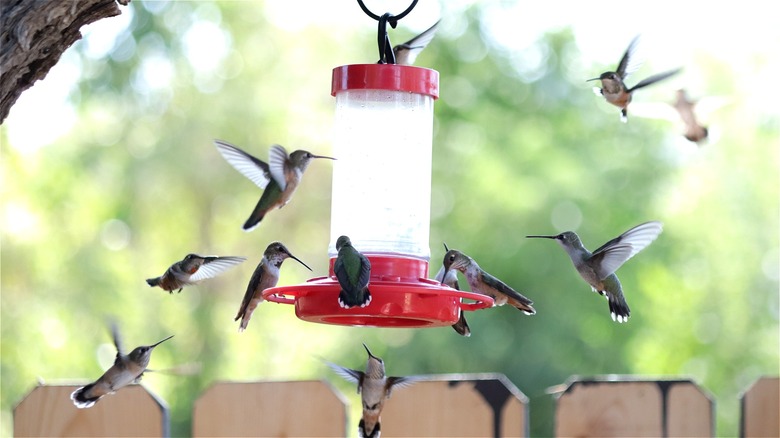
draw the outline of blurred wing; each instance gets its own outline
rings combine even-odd
[[[339,366],[339,365],[326,361],[325,363],[337,374],[349,382],[361,384],[364,374],[363,372]]]
[[[423,378],[417,376],[397,377],[389,376],[391,377],[387,377],[386,384],[386,389],[387,397],[389,398],[393,389],[400,388],[409,387]]]
[[[435,36],[439,22],[438,21],[428,29],[406,42],[398,45],[393,48],[396,58],[396,63],[400,65],[412,65],[421,51],[426,48]]]
[[[628,47],[620,62],[616,73],[623,79],[624,79],[638,70],[641,66],[643,62],[639,53],[638,48],[640,39],[640,35],[638,35],[633,38]]]
[[[109,324],[113,342],[117,350],[117,360],[120,355],[124,354],[123,351],[121,335],[120,335],[118,327],[115,321],[111,320]]]
[[[628,92],[630,92],[650,85],[668,78],[680,72],[681,68],[676,69],[672,70],[653,75],[641,81],[629,89],[628,88]]]
[[[271,177],[271,175],[268,164],[260,160],[238,148],[226,142],[215,140],[214,142],[219,152],[228,163],[243,175],[249,179],[262,189],[265,189]]]
[[[194,282],[214,277],[235,266],[246,260],[246,257],[237,257],[229,256],[227,257],[218,257],[210,261],[204,262],[194,274],[189,279]]]
[[[620,266],[647,246],[656,239],[662,230],[662,224],[656,221],[652,221],[638,225],[606,243],[593,252],[592,259],[601,262],[596,265],[600,266],[598,274],[601,279],[605,278],[616,271]]]
[[[273,144],[269,152],[269,163],[270,173],[274,180],[278,184],[282,191],[284,191],[287,183],[285,171],[289,157],[285,149],[281,145]]]

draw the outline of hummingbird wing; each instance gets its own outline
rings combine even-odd
[[[597,267],[596,272],[600,279],[604,279],[617,270],[620,266],[647,246],[656,239],[662,230],[662,223],[657,221],[651,221],[636,226],[630,229],[619,236],[609,241],[594,251],[590,259],[597,263],[592,264]]]
[[[652,84],[660,81],[672,76],[680,72],[681,68],[676,69],[672,70],[653,75],[641,81],[626,91],[630,93],[635,90],[648,86]]]
[[[387,398],[389,398],[391,394],[392,389],[397,388],[402,388],[410,386],[423,378],[416,376],[412,376],[400,377],[390,376],[387,377],[385,386],[386,390]]]
[[[273,144],[269,152],[269,166],[271,175],[274,180],[279,186],[282,191],[284,191],[287,185],[287,181],[285,169],[290,167],[289,160],[289,156],[285,148],[277,144]]]
[[[642,61],[639,55],[638,50],[640,35],[636,35],[631,41],[619,64],[616,72],[620,78],[625,80],[625,78],[632,74],[640,68],[642,64]]]
[[[119,361],[120,356],[124,354],[123,352],[121,335],[120,335],[118,327],[115,321],[111,321],[109,324],[113,342],[117,350],[117,355],[115,361],[115,363]]]
[[[365,375],[362,371],[346,368],[330,362],[324,362],[337,374],[346,380],[353,383],[357,383],[357,392],[360,393],[362,388],[362,385]]]
[[[421,51],[430,43],[435,36],[440,19],[428,29],[406,42],[395,46],[393,49],[396,59],[396,63],[400,65],[412,65]]]
[[[533,302],[516,291],[498,279],[494,277],[480,268],[480,273],[482,278],[482,282],[489,287],[507,296],[510,300],[510,304],[527,314],[531,315],[535,314],[535,310],[532,306]]]
[[[238,171],[253,182],[263,190],[270,180],[271,176],[270,170],[268,164],[238,148],[226,142],[219,140],[215,140],[214,143],[220,153],[227,162]]]
[[[265,270],[263,265],[265,259],[262,259],[253,273],[247,288],[238,313],[234,319],[234,322],[240,318],[244,318],[246,314],[251,301],[255,298],[255,294],[259,292],[262,293],[262,290],[258,290],[262,282]],[[242,322],[242,328],[238,329],[242,332],[245,327],[243,321]]]
[[[235,266],[246,260],[246,257],[225,256],[227,257],[216,257],[212,259],[208,259],[199,267],[195,273],[190,276],[190,281],[194,282],[214,277]]]

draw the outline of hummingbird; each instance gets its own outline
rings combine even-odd
[[[442,266],[433,279],[439,282],[456,290],[460,290],[456,270],[448,270],[445,278],[445,268],[442,264]],[[452,327],[457,333],[468,338],[471,333],[463,311],[461,309],[459,319]],[[444,246],[446,251],[449,251],[445,242]]]
[[[96,381],[73,392],[70,397],[77,408],[88,408],[92,406],[104,395],[111,394],[128,385],[140,381],[149,363],[152,351],[155,347],[173,337],[173,335],[163,339],[154,344],[146,346],[139,346],[126,355],[122,351],[121,339],[116,325],[112,323],[111,328],[113,340],[117,352],[114,364]]]
[[[438,26],[439,20],[428,29],[406,42],[393,47],[393,51],[396,59],[396,64],[403,65],[412,65],[416,59],[416,58],[431,41],[434,37]]]
[[[339,305],[343,308],[347,309],[355,306],[366,307],[371,301],[371,295],[368,287],[370,276],[371,264],[367,257],[362,254],[353,247],[349,237],[342,235],[337,240],[336,247],[338,254],[334,266],[334,272],[341,287],[338,299]]]
[[[676,91],[676,100],[673,106],[678,112],[685,126],[685,138],[690,141],[695,143],[699,143],[705,140],[708,136],[708,129],[699,123],[694,112],[694,106],[697,103],[688,99],[685,89],[681,89]]]
[[[472,291],[493,297],[495,306],[500,306],[508,303],[527,314],[532,315],[536,313],[535,309],[532,306],[533,302],[516,291],[501,281],[480,268],[475,260],[463,253],[457,250],[449,250],[445,255],[443,261],[444,274],[441,278],[446,279],[451,270],[457,270],[464,274]]]
[[[186,255],[183,260],[177,262],[170,266],[162,276],[145,280],[152,287],[157,286],[171,293],[178,288],[179,294],[184,286],[197,283],[205,279],[212,278],[235,266],[246,260],[246,257],[226,256],[222,257],[218,256],[202,256],[193,253]]]
[[[243,332],[246,328],[253,313],[257,306],[263,301],[262,292],[266,289],[276,286],[280,275],[279,271],[284,259],[291,258],[297,261],[311,271],[310,267],[293,255],[290,252],[281,242],[274,242],[268,245],[250,280],[242,302],[234,321],[241,319],[239,328],[239,332]]]
[[[315,155],[305,150],[297,150],[288,155],[287,151],[281,146],[276,144],[272,145],[269,154],[269,164],[224,141],[216,140],[214,142],[219,152],[229,164],[259,187],[264,190],[262,195],[250,216],[243,225],[244,231],[250,231],[256,227],[268,212],[276,208],[280,208],[288,203],[300,183],[304,173],[312,159],[319,158],[335,160],[331,157]]]
[[[635,226],[617,237],[607,242],[592,253],[585,248],[577,234],[572,231],[568,231],[553,236],[535,235],[525,236],[529,238],[546,238],[556,240],[568,254],[581,277],[591,286],[594,291],[604,296],[608,301],[612,320],[621,323],[627,321],[630,315],[630,310],[623,294],[622,286],[614,272],[624,263],[655,240],[662,231],[662,222],[652,221]]]
[[[408,386],[418,380],[413,377],[398,377],[386,376],[384,363],[382,359],[373,355],[365,344],[363,345],[368,354],[368,358],[365,372],[347,368],[328,362],[327,364],[339,375],[350,382],[357,383],[357,391],[361,396],[363,414],[358,426],[358,435],[367,438],[380,436],[380,416],[385,403],[390,396],[393,389]]]
[[[638,69],[641,65],[641,61],[638,60],[636,54],[639,40],[639,36],[635,36],[631,41],[618,66],[617,71],[609,71],[602,73],[599,77],[588,79],[587,81],[601,80],[602,88],[594,88],[595,93],[602,96],[611,104],[615,105],[621,109],[621,122],[627,122],[627,108],[632,99],[632,96],[634,91],[670,77],[676,74],[681,70],[680,68],[653,75],[641,81],[632,87],[628,88],[624,82],[627,77]]]

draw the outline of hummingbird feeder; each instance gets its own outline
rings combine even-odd
[[[277,303],[294,304],[296,316],[305,321],[337,325],[395,327],[435,327],[457,323],[461,312],[493,306],[493,300],[485,295],[452,289],[428,278],[430,251],[428,246],[429,238],[433,117],[433,103],[439,93],[439,73],[431,69],[397,64],[385,30],[388,22],[392,27],[415,6],[416,0],[400,15],[385,14],[380,17],[373,14],[358,0],[364,11],[379,22],[380,63],[347,65],[333,68],[331,93],[336,99],[334,138],[334,162],[332,195],[329,276],[309,279],[305,284],[268,288],[263,293],[264,299]],[[354,247],[368,258],[371,264],[369,288],[373,300],[366,306],[343,309],[338,302],[340,286],[334,273],[334,264],[337,256],[336,241],[341,234],[349,236]]]

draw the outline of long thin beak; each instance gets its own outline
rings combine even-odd
[[[363,345],[369,356],[370,357],[375,359],[379,359],[374,356],[364,342]]]
[[[307,265],[299,259],[293,255],[288,253],[289,257],[297,261],[305,267],[311,271],[313,270]]]
[[[175,335],[172,335],[168,337],[164,339],[163,339],[156,343],[152,345],[150,345],[150,348],[153,348],[157,346],[163,342],[168,340],[172,338]]]
[[[445,242],[443,242],[444,248],[445,248],[445,252],[449,252],[448,246],[447,246]]]
[[[444,285],[444,280],[445,280],[450,269],[445,269],[444,273],[443,274],[442,279],[440,283],[442,285]]]
[[[336,158],[325,156],[321,156],[312,154],[312,158],[318,158],[327,159],[336,160]]]
[[[600,77],[595,77],[597,78],[592,78],[585,81],[587,82],[596,80],[600,80]]]
[[[527,235],[526,238],[542,238],[553,239],[557,239],[557,236],[541,235]]]

